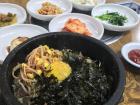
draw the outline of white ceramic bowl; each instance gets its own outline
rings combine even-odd
[[[92,17],[84,14],[74,13],[68,13],[70,14],[61,15],[52,19],[49,25],[49,31],[52,32],[58,32],[62,31],[62,28],[63,30],[65,24],[70,18],[74,19],[78,19],[82,21],[82,22],[86,24],[86,26],[88,29],[92,34],[91,36],[97,39],[101,39],[103,35],[104,31],[104,28],[102,24],[100,24],[102,23]]]
[[[106,0],[97,0],[97,5],[87,5],[75,3],[74,0],[70,0],[72,3],[74,8],[75,8],[82,11],[91,11],[95,6],[105,4],[106,2]]]
[[[72,10],[72,3],[70,1],[66,0],[32,0],[28,1],[28,2],[26,6],[28,13],[33,17],[39,20],[49,21],[56,16],[58,15],[43,15],[37,13],[37,10],[41,8],[42,7],[42,3],[47,2],[49,2],[56,5],[61,8],[64,12],[62,14],[70,13]],[[59,15],[61,14],[57,14]]]
[[[15,4],[11,4],[11,3],[0,3],[0,13],[4,13],[4,14],[10,12],[10,13],[16,14],[17,17],[17,22],[15,24],[21,24],[21,23],[24,23],[26,21],[27,15],[26,12],[24,8],[18,5]],[[14,24],[13,25],[14,25]]]
[[[136,42],[132,42],[130,43],[129,43],[123,46],[121,50],[121,53],[124,59],[129,63],[136,67],[140,68],[140,65],[138,64],[137,64],[129,59],[128,54],[131,50],[138,49],[140,49],[140,43]]]
[[[107,12],[107,11],[112,12],[117,12],[122,15],[127,17],[127,22],[123,25],[125,26],[121,26],[113,25],[105,21],[103,21],[97,18],[96,19],[100,20],[103,24],[105,29],[113,31],[127,31],[132,29],[136,27],[139,23],[139,18],[136,12],[129,8],[118,4],[106,4],[98,6],[94,8],[93,9],[91,15],[94,17],[99,16]]]
[[[8,54],[7,48],[10,44],[12,40],[18,37],[29,37],[29,38],[42,34],[49,32],[47,30],[39,26],[30,24],[20,24],[18,25],[8,26],[1,29],[0,30],[0,44],[1,42],[0,47],[0,62],[3,62],[6,57]]]

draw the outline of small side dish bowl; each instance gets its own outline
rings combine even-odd
[[[70,1],[66,0],[32,0],[28,1],[28,2],[26,6],[28,13],[33,17],[39,20],[49,21],[53,18],[58,15],[59,15],[61,14],[53,15],[43,15],[38,13],[38,10],[41,8],[43,3],[48,2],[57,6],[61,9],[62,9],[63,13],[62,14],[70,13],[72,10],[72,3]]]
[[[49,32],[47,30],[41,27],[36,25],[26,24],[20,24],[18,25],[8,26],[1,29],[0,32],[0,43],[1,41],[0,48],[0,62],[2,63],[8,54],[7,47],[11,45],[10,43],[15,39],[19,37],[27,37],[29,38],[42,34]]]
[[[132,43],[128,43],[122,47],[121,52],[122,55],[125,60],[132,65],[138,68],[140,68],[140,64],[138,64],[134,62],[131,60],[130,59],[128,55],[129,52],[133,50],[139,49],[140,51],[140,43],[136,42],[130,42]]]
[[[94,5],[91,4],[89,5],[77,3],[75,2],[76,0],[69,0],[72,2],[74,8],[75,8],[82,11],[91,11],[95,6],[105,4],[106,2],[106,0],[92,0],[96,2],[95,3]],[[78,1],[79,1],[81,0],[77,0]]]
[[[139,23],[139,17],[137,13],[131,9],[127,7],[117,4],[106,4],[98,6],[94,8],[93,9],[91,15],[96,18],[96,19],[101,21],[103,24],[105,29],[113,31],[127,31],[132,29],[136,27]],[[121,16],[125,17],[126,18],[126,22],[125,20],[124,25],[120,26],[118,25],[114,25],[104,20],[102,20],[98,18],[97,17],[97,16],[101,16],[107,13],[107,12],[110,13],[114,13],[114,12],[120,15]],[[120,20],[115,20],[118,21]]]
[[[70,19],[78,19],[82,22],[84,23],[87,28],[91,33],[91,37],[93,37],[100,40],[102,37],[104,32],[104,28],[102,24],[100,24],[102,23],[92,17],[87,15],[76,13],[70,13],[68,14],[63,15],[53,18],[55,19],[52,19],[49,25],[49,31],[52,32],[61,32],[64,27],[66,22]]]
[[[9,3],[0,3],[0,14],[6,14],[11,13],[16,15],[16,22],[10,25],[16,24],[20,24],[25,22],[27,17],[27,16],[26,12],[24,8],[18,5]]]

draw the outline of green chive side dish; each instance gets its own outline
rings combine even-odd
[[[111,25],[123,26],[125,22],[126,24],[127,20],[127,17],[125,16],[120,15],[118,12],[108,12],[108,10],[105,14],[98,16],[95,17],[98,18],[102,20],[107,21],[107,22],[113,24]]]

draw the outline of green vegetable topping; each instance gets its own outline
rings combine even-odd
[[[118,12],[110,12],[109,14],[108,10],[105,14],[99,16],[95,16],[98,18],[102,20],[107,21],[112,24],[114,25],[123,26],[125,22],[126,24],[127,20],[127,17],[125,16],[120,15]]]

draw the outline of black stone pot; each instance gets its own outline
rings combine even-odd
[[[97,40],[93,38],[87,37],[79,34],[73,33],[60,32],[56,33],[49,33],[38,36],[30,39],[26,42],[20,45],[13,50],[8,56],[4,62],[2,66],[2,69],[0,75],[0,84],[2,92],[2,95],[7,105],[21,105],[14,96],[12,90],[12,85],[13,79],[11,74],[12,70],[13,67],[19,62],[24,62],[25,58],[32,50],[40,45],[42,45],[46,44],[51,47],[60,50],[66,48],[78,51],[80,51],[85,55],[91,57],[91,58],[101,60],[99,61],[103,62],[105,68],[105,72],[110,74],[113,76],[113,80],[112,89],[110,90],[111,96],[105,105],[117,105],[120,100],[124,90],[125,80],[125,71],[123,66],[120,60],[116,54],[107,46],[100,41]]]

